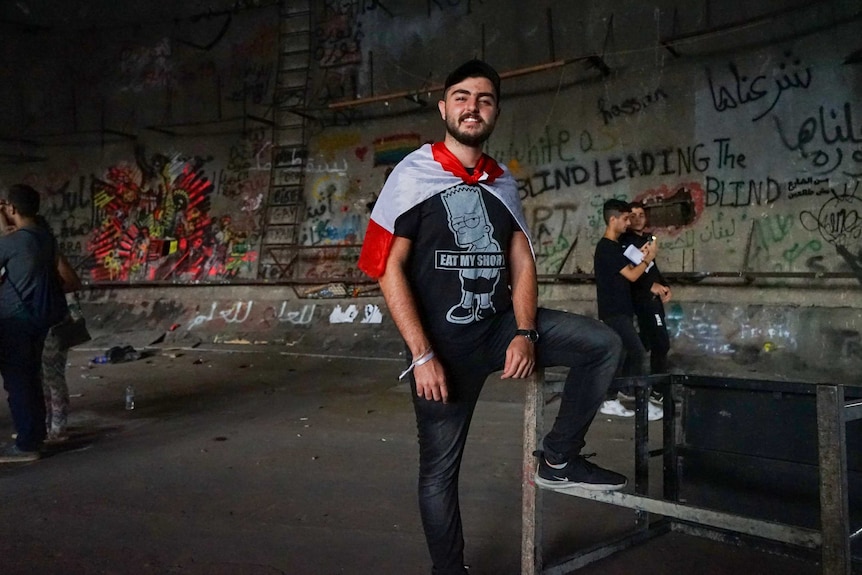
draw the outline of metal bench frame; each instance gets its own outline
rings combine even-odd
[[[823,575],[850,575],[853,568],[851,541],[862,533],[862,528],[851,535],[848,496],[848,479],[845,428],[847,422],[862,418],[862,401],[846,402],[843,384],[787,383],[816,397],[819,458],[820,531],[679,503],[679,473],[676,450],[678,428],[677,399],[679,386],[708,385],[719,388],[730,379],[677,375],[650,376],[615,380],[612,389],[627,387],[635,389],[635,475],[634,492],[604,492],[573,488],[554,490],[565,494],[636,510],[635,529],[621,537],[581,550],[552,566],[543,565],[542,509],[543,491],[534,484],[536,461],[534,454],[544,433],[545,396],[562,391],[562,382],[545,382],[543,370],[538,370],[527,380],[524,412],[522,498],[522,575],[562,575],[673,530],[734,543],[745,543],[817,559],[819,554]],[[663,448],[651,454],[648,447],[649,433],[647,406],[650,385],[664,389]],[[652,455],[663,455],[663,498],[649,497],[649,460]],[[661,515],[662,519],[650,521],[650,514]],[[756,380],[744,380],[756,386]]]

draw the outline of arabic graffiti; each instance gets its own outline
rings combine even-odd
[[[253,307],[253,301],[249,300],[246,302],[238,301],[232,305],[227,309],[218,311],[218,315],[224,323],[244,323],[248,318]],[[194,317],[187,327],[187,331],[212,321],[215,317],[215,313],[219,306],[217,302],[213,302],[211,306],[208,314],[200,314]]]
[[[827,113],[825,106],[819,106],[817,113],[809,115],[800,125],[796,133],[786,129],[779,118],[774,119],[781,141],[787,150],[799,153],[800,157],[810,161],[811,165],[820,175],[833,173],[840,168],[843,174],[850,177],[862,177],[862,126],[855,128],[853,120],[853,110],[850,102],[846,102],[837,109],[829,106]]]
[[[267,307],[264,313],[264,318],[260,321],[269,326],[269,321],[273,320],[284,323],[288,322],[294,325],[306,325],[310,324],[313,318],[316,304],[305,304],[299,311],[293,310],[288,310],[288,301],[283,301],[277,313],[274,307]]]
[[[704,225],[699,236],[700,242],[704,244],[714,241],[723,240],[728,241],[736,232],[736,219],[732,217],[727,218],[723,212],[718,212],[716,216],[709,222]],[[744,213],[741,218],[743,220],[746,218]]]
[[[832,193],[829,187],[829,178],[815,178],[810,176],[806,178],[797,178],[787,182],[787,198],[792,199],[817,195],[828,195]],[[818,186],[825,186],[821,187],[817,189]]]
[[[714,109],[718,112],[734,109],[757,102],[765,98],[768,105],[752,118],[753,123],[758,121],[775,108],[785,91],[793,89],[806,90],[812,83],[811,67],[801,68],[801,60],[787,50],[777,70],[773,71],[771,82],[764,73],[751,78],[743,72],[732,62],[728,64],[731,77],[725,84],[715,80],[711,69],[706,67],[706,75]]]
[[[351,192],[350,183],[346,174],[346,161],[343,170],[339,169],[327,172],[317,172],[317,177],[312,183],[312,188],[302,227],[300,244],[305,245],[356,244],[363,225],[362,217],[353,208],[348,197]]]
[[[220,320],[224,324],[244,324],[254,316],[255,304],[254,300],[245,300],[223,305],[216,301],[212,302],[207,312],[196,313],[186,327],[187,331],[199,328],[215,320]],[[270,326],[270,321],[276,321],[280,323],[289,323],[293,325],[308,325],[312,322],[317,304],[304,304],[299,310],[293,309],[289,301],[282,301],[280,306],[269,305],[265,308],[258,323]]]

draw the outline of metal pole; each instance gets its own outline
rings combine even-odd
[[[817,417],[820,475],[821,534],[822,568],[823,575],[851,575],[850,521],[848,498],[848,476],[846,450],[846,435],[844,413],[844,387],[837,385],[818,385],[817,390]]]
[[[523,433],[522,495],[522,524],[521,575],[540,575],[542,571],[542,527],[541,523],[542,505],[542,492],[535,484],[534,478],[536,458],[532,455],[538,448],[538,442],[543,433],[544,389],[544,370],[538,367],[526,381]]]

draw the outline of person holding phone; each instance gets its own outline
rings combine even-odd
[[[650,374],[668,373],[668,363],[667,358],[670,348],[669,337],[666,326],[664,304],[671,300],[672,292],[657,265],[653,265],[648,271],[631,286],[632,298],[638,323],[639,334],[645,349],[650,352]],[[643,204],[639,202],[630,203],[631,212],[628,230],[620,238],[620,243],[624,248],[631,244],[640,249],[645,244],[655,243],[657,237],[646,231],[648,220]],[[660,401],[660,396],[655,392],[650,398],[655,401]]]
[[[655,242],[645,242],[641,247],[627,251],[619,239],[629,226],[631,208],[627,202],[617,199],[610,199],[603,204],[603,216],[606,226],[605,233],[596,246],[594,264],[599,319],[612,328],[622,338],[625,358],[618,374],[627,377],[643,375],[646,352],[634,324],[635,310],[632,294],[632,285],[652,269],[658,246]],[[632,417],[634,412],[624,407],[614,392],[607,394],[600,408],[601,414]],[[648,420],[653,421],[662,418],[663,412],[658,406],[648,403]]]

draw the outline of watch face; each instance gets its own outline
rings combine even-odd
[[[537,342],[539,338],[538,332],[535,330],[520,329],[515,331],[517,335],[521,335],[525,337],[533,343]]]

